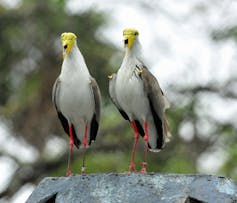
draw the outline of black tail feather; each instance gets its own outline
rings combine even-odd
[[[96,115],[94,114],[91,122],[90,131],[90,137],[89,146],[93,140],[94,141],[95,141],[99,126],[97,120],[96,119]]]
[[[153,116],[154,122],[157,132],[157,142],[156,144],[158,149],[161,149],[163,145],[164,141],[163,128],[161,119],[159,117],[155,111],[155,110],[151,101],[149,97],[150,108],[151,106],[151,111]]]
[[[135,123],[138,131],[141,136],[144,137],[145,133],[142,126],[138,120],[135,120]]]

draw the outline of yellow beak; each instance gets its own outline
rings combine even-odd
[[[127,34],[129,35],[124,35],[124,43],[125,47],[127,46],[130,50],[136,38],[135,36],[131,35]]]
[[[62,44],[64,51],[64,52],[67,56],[69,54],[73,46],[74,42],[71,40],[64,40],[63,39]]]

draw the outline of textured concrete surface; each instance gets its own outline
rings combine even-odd
[[[42,180],[41,182],[28,199],[26,203],[48,203],[52,202],[61,203],[113,203],[175,203],[233,203],[237,202],[237,183],[227,178],[208,175],[192,175],[170,174],[149,174],[145,175],[141,174],[90,174],[85,176],[77,175],[69,177],[49,177]]]

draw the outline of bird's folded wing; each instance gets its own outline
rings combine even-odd
[[[144,89],[148,97],[150,104],[152,107],[154,111],[152,112],[153,114],[156,118],[155,120],[159,122],[155,122],[156,128],[161,130],[160,122],[163,122],[164,126],[165,135],[162,139],[159,145],[160,145],[161,148],[163,144],[163,141],[168,142],[171,135],[169,131],[168,123],[165,116],[165,111],[168,107],[169,109],[169,104],[168,100],[161,89],[157,80],[149,71],[148,69],[143,69],[141,76],[144,85]]]
[[[98,85],[96,81],[93,77],[90,78],[92,90],[95,104],[95,113],[97,122],[99,122],[100,118],[101,101],[101,95]]]
[[[121,115],[122,115],[125,120],[129,120],[129,118],[125,112],[121,107],[118,102],[117,99],[115,91],[116,77],[117,77],[115,73],[114,73],[110,76],[109,83],[109,94],[112,101],[119,111]]]
[[[62,125],[65,132],[69,135],[69,124],[67,119],[62,113],[60,109],[59,98],[61,83],[60,79],[58,77],[54,84],[52,94],[52,101],[54,104],[57,111],[58,117]],[[75,130],[74,125],[72,125],[72,131],[73,135],[74,143],[77,148],[79,148],[81,143],[79,139],[77,138]]]
[[[144,89],[152,103],[157,114],[162,118],[162,116],[165,110],[166,109],[170,106],[167,98],[164,94],[160,87],[158,82],[156,78],[150,73],[148,69],[143,68],[142,71],[141,77],[143,81],[144,87]]]
[[[91,77],[90,80],[91,91],[93,95],[94,103],[95,107],[93,116],[90,122],[90,137],[89,144],[90,146],[91,142],[95,141],[97,134],[99,126],[100,115],[101,105],[101,96],[99,88],[94,78]]]
[[[57,78],[54,84],[52,94],[52,101],[55,106],[57,111],[60,111],[59,102],[59,95],[61,82],[59,78]]]

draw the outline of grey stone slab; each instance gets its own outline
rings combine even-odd
[[[43,179],[27,200],[27,203],[47,203],[51,202],[62,203],[77,203],[81,202],[86,203],[147,203],[205,203],[237,203],[237,183],[230,179],[211,175],[194,175],[172,174],[116,174],[110,173],[112,174],[91,174],[83,176],[81,175],[76,175],[69,177],[50,177]]]

